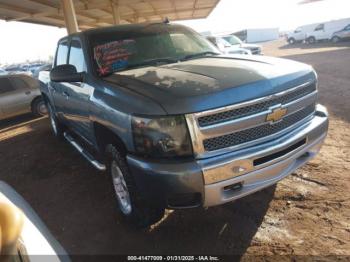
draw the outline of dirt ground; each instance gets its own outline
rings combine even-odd
[[[235,202],[205,210],[201,208],[181,211],[169,211],[162,221],[148,230],[138,231],[123,224],[120,217],[116,216],[112,195],[112,187],[108,177],[96,171],[74,150],[66,143],[57,141],[52,135],[47,118],[33,120],[29,115],[0,122],[0,179],[8,183],[26,198],[46,224],[53,234],[70,254],[234,254],[248,258],[252,255],[296,255],[307,256],[350,255],[350,85],[350,43],[341,43],[337,45],[321,44],[312,47],[300,45],[287,46],[282,40],[264,44],[265,55],[281,56],[313,65],[318,72],[319,80],[320,101],[329,108],[330,116],[330,128],[328,137],[320,154],[306,166],[274,186]]]

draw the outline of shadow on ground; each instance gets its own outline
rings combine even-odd
[[[308,49],[325,48],[336,47],[334,48],[345,47],[350,47],[350,41],[344,41],[336,43],[328,42],[320,42],[313,44],[302,43],[288,44],[288,43],[278,48],[281,49]]]
[[[7,119],[1,120],[0,121],[0,130],[10,127],[12,127],[16,125],[24,123],[31,120],[35,119],[35,118],[32,114],[28,113],[30,114],[25,114],[20,116]]]

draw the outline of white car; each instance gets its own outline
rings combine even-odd
[[[228,42],[233,46],[237,48],[245,49],[246,50],[250,50],[253,55],[262,55],[262,48],[260,45],[254,44],[249,44],[242,42],[243,41],[236,36],[234,35],[226,35],[221,37],[222,38]]]
[[[207,39],[219,49],[219,51],[223,53],[224,54],[240,54],[251,55],[252,53],[250,50],[242,48],[238,46],[232,45],[227,41],[221,37],[208,36]]]

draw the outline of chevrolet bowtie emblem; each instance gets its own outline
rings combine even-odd
[[[266,120],[266,121],[271,122],[276,122],[282,119],[287,113],[287,108],[275,108],[277,109],[273,109],[271,113],[267,115]]]

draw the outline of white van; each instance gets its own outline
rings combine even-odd
[[[313,31],[318,24],[311,24],[307,25],[301,26],[294,30],[294,31],[287,34],[287,40],[289,44],[294,44],[298,42],[302,42],[307,39],[306,38],[307,33],[309,33]]]
[[[312,44],[318,41],[325,40],[330,40],[332,37],[334,32],[338,31],[342,29],[348,24],[350,23],[350,19],[343,19],[339,20],[331,21],[327,22],[318,24],[312,32],[306,34],[306,41],[311,44]]]

